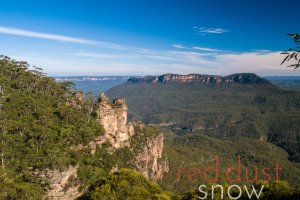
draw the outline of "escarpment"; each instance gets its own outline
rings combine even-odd
[[[169,171],[168,159],[164,153],[164,135],[155,127],[147,126],[141,122],[127,122],[127,116],[128,108],[124,98],[115,98],[111,103],[106,95],[102,93],[99,98],[95,106],[95,111],[97,114],[97,119],[104,129],[104,135],[95,137],[94,140],[85,145],[79,145],[71,148],[72,151],[88,151],[92,155],[97,157],[97,148],[103,148],[103,143],[108,143],[110,147],[104,147],[107,152],[113,157],[116,152],[125,151],[130,151],[132,156],[127,160],[123,160],[124,163],[132,163],[131,167],[142,173],[147,178],[154,180],[162,179],[164,173]],[[45,177],[49,180],[50,184],[47,190],[47,198],[55,200],[62,199],[75,199],[83,193],[78,190],[82,185],[77,179],[80,166],[76,165],[77,166],[70,166],[66,169],[62,171],[56,170],[47,170],[36,174],[41,178]],[[110,170],[116,170],[120,166],[116,165]],[[69,104],[75,109],[78,109],[73,104]],[[103,160],[103,157],[99,157],[95,159]]]
[[[111,104],[107,96],[102,93],[99,99],[97,110],[99,121],[103,127],[105,131],[105,137],[115,149],[126,147],[130,147],[132,151],[136,152],[137,154],[135,158],[136,169],[142,173],[146,177],[155,180],[161,179],[163,176],[163,174],[169,170],[168,166],[168,162],[166,157],[163,159],[164,138],[162,133],[156,132],[147,127],[143,124],[141,122],[127,123],[127,114],[128,108],[126,102],[124,98],[115,98]],[[136,143],[133,144],[129,143],[132,141]],[[138,151],[135,149],[141,149]]]
[[[36,170],[33,175],[36,175],[40,181],[47,180],[49,181],[49,186],[44,188],[47,189],[47,199],[58,200],[68,200],[75,199],[81,195],[82,195],[83,191],[79,191],[80,185],[76,180],[77,179],[78,165],[74,166],[70,166],[66,169],[63,171],[61,171],[57,169],[47,169],[43,171]]]
[[[168,172],[169,170],[168,160],[167,159],[163,153],[164,143],[163,144],[164,138],[163,136],[164,135],[160,134],[156,137],[151,139],[146,140],[146,145],[144,146],[142,151],[137,155],[136,160],[136,166],[138,170],[139,171],[146,177],[151,179],[156,180],[162,179],[164,173]]]
[[[103,127],[105,131],[105,135],[106,139],[110,142],[113,148],[120,148],[130,146],[129,142],[129,138],[134,134],[134,129],[132,124],[130,123],[127,124],[127,112],[128,108],[124,98],[118,98],[114,99],[112,105],[109,101],[108,97],[102,93],[99,99],[97,109],[98,118],[99,122]]]
[[[186,75],[174,74],[166,74],[159,76],[148,76],[140,78],[134,77],[129,79],[127,83],[165,83],[169,82],[190,83],[194,82],[205,83],[216,84],[237,83],[262,83],[266,84],[270,82],[269,81],[265,79],[260,77],[253,73],[239,73],[235,74],[232,74],[224,77],[216,75],[191,74]]]

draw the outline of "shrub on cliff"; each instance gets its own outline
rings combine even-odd
[[[22,62],[16,61],[4,56],[0,56],[0,165],[1,169],[0,186],[0,199],[42,199],[44,191],[43,181],[33,175],[37,170],[54,169],[63,169],[70,165],[75,165],[79,163],[82,152],[73,152],[70,147],[80,144],[86,144],[96,136],[103,134],[102,128],[94,117],[89,118],[87,106],[85,102],[77,107],[70,105],[70,101],[75,103],[73,92],[70,83],[56,83],[53,78],[46,77],[39,68],[29,66],[26,62]]]
[[[148,200],[170,200],[174,196],[172,193],[164,191],[155,183],[147,179],[142,175],[132,170],[126,169],[122,169],[119,171],[115,172],[108,175],[106,179],[101,180],[97,182],[92,186],[90,188],[87,194],[83,197],[81,197],[81,200],[95,200],[99,199],[106,200],[119,200],[123,199],[138,200],[143,199]]]

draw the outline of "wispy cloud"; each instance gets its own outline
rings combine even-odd
[[[219,70],[221,73],[244,72],[252,72],[257,73],[261,75],[266,75],[265,72],[268,72],[269,76],[271,72],[275,74],[281,74],[276,72],[279,71],[284,72],[282,71],[293,73],[290,69],[283,68],[280,64],[283,58],[280,52],[258,53],[260,52],[244,52],[240,53],[235,53],[221,54],[216,56],[214,60],[215,63],[219,63]]]
[[[96,75],[145,75],[169,73],[177,73],[186,74],[190,73],[217,74],[223,75],[240,72],[253,72],[262,75],[299,75],[299,72],[279,66],[283,58],[280,52],[269,52],[264,53],[251,51],[245,52],[221,52],[182,50],[165,51],[163,50],[149,50],[139,53],[130,51],[120,55],[111,53],[103,54],[100,52],[82,52],[75,54],[70,55],[77,56],[77,59],[62,53],[60,57],[56,56],[33,56],[22,53],[18,56],[12,55],[16,59],[26,60],[37,66],[43,66],[46,62],[45,72],[54,75]],[[80,59],[79,57],[85,57],[88,59]]]
[[[200,33],[207,34],[205,33],[212,34],[221,34],[229,31],[229,30],[221,28],[217,28],[213,27],[209,28],[203,27],[193,27],[193,29],[197,32],[195,33]]]
[[[105,53],[83,52],[80,52],[76,53],[71,53],[70,55],[85,57],[89,58],[102,59],[115,59],[132,58],[136,58],[136,56],[124,54],[115,54],[111,53],[109,54]]]
[[[79,38],[62,35],[45,33],[5,27],[0,27],[0,33],[5,34],[16,35],[24,37],[31,37],[51,40],[68,43],[75,43],[85,45],[84,48],[82,46],[65,50],[53,47],[53,54],[49,55],[38,52],[31,52],[34,54],[29,54],[26,47],[19,46],[18,52],[8,52],[9,46],[0,49],[0,54],[8,54],[16,59],[25,60],[36,66],[43,66],[46,62],[45,72],[55,75],[61,74],[72,75],[89,74],[93,75],[97,74],[108,75],[123,75],[160,74],[169,72],[186,74],[191,73],[222,74],[226,74],[238,72],[255,72],[262,75],[271,74],[294,74],[299,75],[298,71],[283,68],[280,63],[283,58],[280,52],[276,52],[268,50],[254,50],[246,52],[232,52],[200,45],[190,46],[182,44],[173,44],[169,50],[149,49],[119,44]],[[204,30],[194,26],[195,29]],[[110,52],[107,48],[113,49]]]
[[[0,27],[0,33],[14,35],[22,36],[27,37],[39,38],[53,40],[64,42],[76,43],[83,44],[94,44],[97,42],[95,41],[84,39],[73,37],[72,37],[61,35],[47,33],[35,32],[32,31],[19,29],[6,27]]]
[[[196,50],[210,52],[230,52],[228,51],[223,50],[212,48],[206,47],[196,46],[190,47],[180,44],[174,44],[171,46],[178,49],[191,50]]]
[[[256,50],[251,50],[254,52],[259,53],[263,53],[261,54],[266,53],[271,53],[275,52],[275,51],[264,49],[258,49]]]
[[[186,47],[180,44],[173,44],[172,47],[181,49],[185,49]]]
[[[191,48],[194,48],[192,49],[204,51],[215,52],[225,52],[227,51],[217,49],[204,47],[195,46]]]
[[[28,30],[13,28],[0,26],[0,33],[4,34],[20,36],[24,37],[28,37],[44,39],[57,41],[62,42],[74,43],[86,45],[93,45],[100,46],[106,48],[117,49],[121,50],[131,48],[135,48],[129,46],[112,43],[100,41],[86,39],[57,34],[38,32]]]

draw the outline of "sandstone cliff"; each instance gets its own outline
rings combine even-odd
[[[161,132],[150,136],[148,135],[138,135],[133,138],[134,134],[145,133],[146,129],[144,124],[140,122],[131,123],[127,123],[127,114],[128,108],[124,98],[115,98],[111,104],[107,96],[102,93],[99,99],[98,103],[97,110],[99,121],[102,125],[104,127],[106,139],[110,142],[113,148],[131,147],[132,150],[136,150],[133,148],[140,148],[131,145],[130,141],[140,137],[137,144],[142,146],[141,150],[136,157],[135,160],[137,170],[144,174],[148,178],[155,180],[161,179],[163,177],[163,173],[168,172],[168,165],[167,158],[163,159],[163,150],[164,144],[163,142],[164,138]],[[138,133],[134,132],[138,129]],[[159,162],[160,159],[163,162]]]
[[[66,169],[64,171],[60,171],[57,169],[53,170],[49,169],[44,170],[46,171],[35,170],[34,173],[42,182],[46,180],[49,182],[49,186],[45,187],[46,191],[47,189],[47,194],[46,199],[57,200],[70,200],[75,199],[81,195],[83,191],[79,192],[80,183],[76,182],[78,167],[80,166],[76,165],[78,166],[70,166]]]
[[[146,177],[154,180],[158,180],[162,178],[164,173],[168,172],[169,168],[168,161],[166,157],[164,159],[163,151],[164,145],[163,140],[164,142],[164,138],[162,134],[159,134],[157,137],[153,138],[147,139],[146,144],[143,148],[142,152],[139,153],[136,158],[136,166],[138,170],[139,171]]]
[[[129,148],[134,154],[133,160],[125,161],[134,163],[136,170],[140,171],[144,176],[153,180],[158,180],[162,178],[164,174],[169,171],[168,159],[164,153],[164,139],[163,134],[158,131],[155,127],[150,128],[141,122],[127,123],[127,114],[128,108],[124,98],[115,98],[112,103],[111,103],[106,95],[102,93],[96,106],[96,111],[98,115],[98,121],[104,127],[105,134],[96,138],[86,145],[79,145],[71,148],[71,150],[78,151],[85,149],[91,149],[91,154],[95,154],[96,148],[97,146],[101,146],[104,142],[109,142],[112,148],[108,150],[112,155],[116,149]],[[57,170],[46,170],[35,174],[41,178],[46,177],[50,183],[50,187],[47,188],[48,192],[47,197],[54,200],[63,199],[75,199],[81,195],[79,191],[80,184],[76,180],[78,169],[79,166],[68,166],[70,167],[61,172]],[[71,106],[78,105],[79,104],[74,104]],[[113,170],[117,169],[117,165]]]
[[[72,107],[77,110],[81,110],[84,102],[84,93],[77,91],[73,93],[73,94],[68,100],[66,104],[68,106]]]
[[[136,77],[128,79],[128,83],[159,83],[174,82],[185,83],[198,82],[214,84],[231,83],[268,83],[270,82],[263,78],[261,78],[255,74],[251,73],[239,73],[230,75],[224,77],[215,75],[190,74],[186,75],[172,74],[166,74],[159,76],[148,76],[141,78],[136,78]]]
[[[124,98],[118,98],[114,99],[112,105],[109,101],[108,97],[102,93],[100,97],[98,102],[97,111],[99,122],[103,127],[105,131],[105,135],[106,139],[110,142],[113,148],[121,148],[130,145],[129,139],[134,133],[134,129],[131,123],[127,124],[127,112],[128,108]]]

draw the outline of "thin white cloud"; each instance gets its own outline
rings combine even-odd
[[[171,57],[173,56],[163,53],[161,54],[143,54],[139,55],[140,57],[151,58],[155,60],[161,60],[170,61],[177,60],[177,58],[175,57]]]
[[[204,51],[215,52],[225,52],[225,51],[217,49],[210,48],[204,47],[195,46],[191,48],[194,48],[192,49]]]
[[[199,27],[193,27],[197,33],[202,33],[206,34],[204,33],[215,34],[220,34],[230,31],[222,28],[215,28],[211,27],[213,28]]]
[[[274,53],[274,51],[265,49],[259,49],[257,50],[253,50],[253,52],[262,53]]]
[[[99,59],[115,59],[132,58],[136,58],[136,56],[123,54],[111,54],[113,53],[109,54],[99,53],[83,52],[79,52],[77,53],[73,53],[70,55],[85,57]]]
[[[28,37],[32,37],[52,40],[64,42],[77,43],[87,45],[95,45],[91,50],[81,50],[77,49],[75,53],[70,50],[55,49],[55,54],[48,55],[35,52],[28,54],[25,47],[20,47],[16,53],[8,52],[9,46],[1,48],[0,54],[8,54],[16,59],[25,60],[34,65],[39,66],[44,66],[46,62],[45,72],[54,75],[63,74],[70,75],[91,74],[106,75],[113,74],[117,75],[132,74],[138,75],[139,74],[161,74],[166,72],[187,74],[192,73],[223,74],[227,74],[239,72],[254,72],[263,75],[273,74],[278,75],[283,74],[287,75],[289,74],[300,75],[300,70],[296,71],[279,65],[284,57],[277,52],[266,50],[256,50],[245,52],[231,52],[207,47],[197,46],[190,47],[179,44],[174,44],[173,47],[178,49],[166,50],[161,50],[141,48],[137,47],[77,38],[54,34],[36,32],[18,29],[7,28],[0,26],[0,33]],[[123,51],[103,51],[102,47],[107,48],[120,49]]]
[[[173,44],[172,47],[180,49],[191,50],[197,50],[211,52],[230,52],[228,51],[217,49],[206,47],[197,46],[189,47],[185,46],[181,44]]]
[[[28,37],[39,38],[53,40],[64,42],[76,43],[83,44],[94,44],[97,42],[90,40],[72,37],[68,37],[68,36],[54,34],[46,33],[36,32],[25,30],[13,28],[3,27],[0,26],[0,33],[14,35]]]
[[[173,44],[172,47],[181,49],[185,49],[186,47],[180,44]]]
[[[185,46],[181,44],[173,44],[172,47],[180,49],[191,50],[191,51],[196,50],[208,52],[214,52],[223,53],[221,52],[225,53],[225,52],[229,53],[231,51],[229,51],[218,49],[206,47],[196,46],[191,47]]]
[[[93,45],[100,46],[106,48],[117,49],[122,50],[130,48],[134,48],[136,47],[131,47],[129,46],[112,43],[99,41],[92,40],[74,37],[72,37],[64,35],[39,32],[37,32],[28,30],[13,28],[0,26],[0,33],[4,34],[20,36],[24,37],[28,37],[44,39],[52,40],[62,42],[74,43],[88,45]]]
[[[53,56],[34,56],[19,54],[22,56],[9,55],[16,59],[26,60],[30,63],[37,66],[44,66],[46,62],[45,72],[54,75],[83,75],[81,74],[90,75],[149,75],[153,74],[157,75],[165,73],[176,73],[187,74],[191,73],[210,74],[215,74],[224,75],[241,72],[253,72],[262,75],[300,75],[300,71],[295,70],[279,65],[284,56],[277,52],[263,53],[250,51],[237,53],[230,52],[218,53],[213,52],[181,51],[148,50],[145,54],[139,56],[134,60],[126,58],[129,56],[135,56],[137,52],[128,52],[124,53],[122,58],[116,60],[117,54],[103,54],[95,52],[81,52],[76,56],[81,56],[94,58],[98,58],[102,61],[96,61],[93,59],[75,59],[69,55],[62,54],[61,57]],[[104,60],[101,58],[110,58]]]
[[[170,57],[176,58],[176,63],[174,61],[174,64],[179,64],[192,65],[197,65],[195,66],[206,68],[212,61],[207,57],[210,57],[214,55],[214,53],[203,53],[191,51],[168,51],[167,54]]]
[[[275,72],[279,70],[280,71],[289,71],[293,73],[290,69],[287,69],[280,65],[281,62],[283,58],[280,52],[261,53],[257,52],[244,52],[242,53],[235,53],[221,54],[216,56],[214,60],[214,61],[217,65],[218,62],[219,70],[220,72],[225,73],[250,72],[259,73],[257,74],[262,74],[263,71],[271,71]]]

